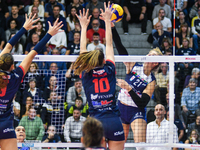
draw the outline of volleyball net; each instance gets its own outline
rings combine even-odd
[[[62,63],[70,68],[70,63],[75,61],[78,56],[69,56],[63,55],[59,56],[51,55],[53,56],[37,55],[32,62],[36,62],[38,66],[44,66],[49,63],[49,68],[36,69],[36,74],[29,71],[25,77],[20,90],[22,94],[19,101],[21,106],[26,108],[28,95],[23,92],[26,91],[32,86],[31,83],[33,81],[37,84],[40,84],[35,86],[42,92],[32,97],[34,106],[39,117],[41,118],[43,126],[46,127],[45,132],[47,134],[46,138],[48,138],[48,125],[54,125],[57,134],[63,137],[62,143],[57,143],[54,141],[47,143],[43,143],[45,134],[41,134],[43,137],[38,138],[37,142],[34,141],[35,131],[33,126],[26,130],[27,139],[25,143],[18,143],[18,147],[32,147],[49,148],[53,147],[64,148],[68,147],[73,148],[81,147],[83,146],[80,142],[76,143],[67,143],[67,136],[64,134],[69,134],[68,137],[72,136],[69,132],[64,130],[70,125],[66,123],[68,117],[73,117],[73,110],[71,110],[71,115],[68,114],[73,104],[68,104],[67,100],[69,93],[69,88],[73,86],[76,80],[76,76],[69,84],[69,79],[66,77],[67,69],[59,69],[59,63]],[[137,62],[141,64],[145,62],[159,62],[161,67],[167,69],[168,75],[168,80],[166,74],[163,80],[167,80],[168,86],[156,88],[150,101],[146,108],[146,119],[147,123],[155,121],[154,108],[156,104],[160,103],[167,107],[169,114],[168,118],[169,122],[169,131],[167,134],[165,130],[150,131],[152,141],[151,139],[149,143],[134,143],[135,134],[134,136],[130,126],[129,133],[125,146],[126,148],[139,147],[172,147],[183,148],[200,149],[200,146],[196,144],[182,144],[174,141],[174,136],[176,131],[174,129],[174,124],[176,117],[174,107],[176,110],[175,103],[181,105],[181,96],[183,96],[183,86],[185,81],[181,72],[179,75],[178,87],[176,84],[177,79],[175,78],[175,74],[180,71],[180,63],[187,67],[183,72],[186,77],[186,70],[189,74],[189,64],[193,64],[193,69],[195,66],[199,68],[200,60],[200,56],[115,56],[116,68],[116,78],[121,79],[125,79],[126,75],[126,68],[123,62]],[[25,56],[14,55],[15,62],[19,62],[23,60]],[[161,137],[164,136],[168,139],[163,139],[159,142],[153,141],[159,133]],[[195,123],[195,118],[191,118],[194,120],[185,122],[184,121],[186,131],[189,123]],[[180,90],[180,98],[176,101],[176,89]],[[121,87],[116,86],[116,97],[117,97]],[[23,116],[19,122],[23,127],[27,122],[20,123],[23,118]],[[140,130],[140,126],[147,126],[144,124],[138,124],[138,130]],[[138,72],[143,72],[143,70],[136,70],[136,77]],[[186,137],[187,140],[189,133],[184,133]],[[196,111],[200,108],[198,102],[197,106]],[[27,132],[34,132],[33,136]],[[74,105],[76,97],[73,97]],[[85,104],[85,109],[89,108]],[[167,66],[162,66],[161,64],[165,64]],[[28,114],[23,114],[24,116],[28,116]],[[53,64],[57,64],[56,66],[52,66]],[[146,82],[149,82],[148,77]],[[140,85],[139,80],[137,85]],[[84,104],[84,97],[82,101]],[[162,68],[158,68],[162,71]],[[177,89],[181,87],[181,90]],[[167,120],[167,113],[166,118]]]

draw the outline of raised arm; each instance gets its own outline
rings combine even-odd
[[[62,22],[62,21],[58,23],[58,19],[59,21],[58,17],[54,24],[52,27],[50,22],[48,22],[49,24],[49,29],[47,33],[42,39],[34,48],[35,49],[31,50],[25,58],[20,65],[20,67],[21,65],[24,69],[25,74],[27,72],[30,65],[32,61],[35,56],[36,55],[42,50],[41,47],[44,47],[48,41],[49,41],[51,37],[59,32],[59,29],[61,29],[63,25]]]
[[[36,27],[38,26],[32,24],[35,24],[39,19],[41,18],[39,18],[35,20],[34,19],[36,15],[36,13],[33,17],[31,13],[28,19],[27,17],[27,13],[26,15],[26,20],[22,28],[18,31],[16,35],[10,39],[1,53],[0,56],[6,53],[10,53],[10,51],[11,51],[13,47],[18,41],[22,36],[27,31]]]
[[[104,10],[105,10],[104,12],[101,8],[100,20],[101,19],[105,21],[106,29],[106,59],[108,59],[114,62],[115,61],[114,59],[114,55],[113,46],[112,39],[111,24],[111,18],[113,11],[114,13],[114,8],[112,11],[112,5],[110,8],[110,0],[108,3],[108,7],[106,7],[106,3],[104,1]]]
[[[87,41],[87,36],[86,38],[87,28],[88,26],[90,21],[91,15],[88,17],[89,11],[89,9],[87,9],[86,13],[84,7],[83,9],[83,14],[80,9],[80,12],[79,10],[80,15],[79,17],[76,13],[76,15],[79,20],[81,27],[81,33],[80,48],[80,53],[87,52],[87,47],[86,49]]]

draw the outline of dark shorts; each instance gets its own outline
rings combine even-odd
[[[101,121],[103,125],[105,137],[108,140],[117,141],[121,141],[125,140],[124,135],[124,133],[122,123],[119,117],[117,116],[113,117],[109,117],[101,118],[96,118]]]
[[[10,116],[4,119],[0,119],[0,139],[3,139],[16,138],[15,129],[14,131],[13,122],[13,118],[14,117]]]
[[[122,123],[127,124],[131,124],[134,120],[138,119],[142,119],[146,120],[146,110],[144,109],[140,109],[136,107],[129,106],[122,104],[119,100],[118,102],[118,106],[121,114],[120,116]]]

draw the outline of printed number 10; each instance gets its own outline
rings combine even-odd
[[[95,79],[93,80],[95,91],[95,93],[99,93],[99,89],[100,91],[100,93],[107,92],[111,89],[110,88],[109,82],[107,78],[100,78],[102,79],[97,80],[99,79]],[[105,89],[103,84],[103,83],[105,83]]]

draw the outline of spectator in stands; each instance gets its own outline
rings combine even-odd
[[[36,33],[39,35],[39,40],[40,40],[44,37],[46,33],[43,27],[43,23],[41,21],[37,21],[39,22],[36,22],[37,27],[29,31],[28,34],[27,42],[32,42],[32,36],[35,32]]]
[[[124,7],[123,5],[124,12],[124,16],[122,20],[123,30],[124,30],[124,34],[128,34],[128,23],[133,23],[133,22],[137,23],[141,22],[141,30],[142,34],[146,34],[147,19],[146,12],[146,8],[145,4],[143,0],[126,0],[128,1],[124,1]]]
[[[94,19],[98,19],[100,14],[100,12],[98,8],[94,8],[92,12],[92,16],[90,20],[90,22],[88,26],[88,29],[91,29],[92,27],[92,22]],[[104,21],[100,19],[100,21],[99,19],[100,24],[99,28],[105,29],[105,22]]]
[[[184,143],[182,141],[182,139],[184,135],[184,128],[181,120],[174,117],[174,123],[176,126],[178,130],[178,139],[180,143]],[[167,118],[166,118],[169,122],[169,109],[167,112]]]
[[[189,47],[192,48],[193,46],[193,38],[191,33],[190,32],[189,27],[188,29],[188,24],[186,23],[182,23],[180,26],[180,28],[177,34],[176,35],[176,46],[179,50],[183,45],[183,42],[182,44],[183,38],[188,38],[189,40]]]
[[[200,75],[200,69],[198,68],[193,68],[191,74],[192,75],[187,75],[185,79],[184,86],[183,88],[187,88],[189,83],[189,80],[192,78],[196,79],[198,83],[197,84],[198,87],[200,87],[200,81],[198,80]]]
[[[81,116],[81,113],[79,109],[74,109],[73,114],[74,115],[68,118],[67,119],[65,123],[64,131],[64,135],[66,142],[70,143],[73,142],[80,142],[80,140],[82,136],[82,127],[83,123],[86,119],[85,117]]]
[[[153,28],[152,33],[153,35],[156,31],[155,32],[156,28],[156,24],[159,22],[161,22],[163,27],[163,30],[168,32],[171,33],[172,31],[172,24],[170,19],[166,17],[165,16],[165,10],[161,8],[159,11],[158,17],[157,17],[153,19],[153,23],[154,29]]]
[[[58,6],[59,8],[59,14],[66,18],[66,11],[64,5],[60,4],[62,3],[57,2],[57,0],[49,0],[49,2],[45,4],[45,10],[44,17],[47,18],[54,15],[53,10],[54,6]]]
[[[21,113],[21,117],[28,116],[29,109],[34,105],[34,104],[33,100],[31,96],[30,96],[26,97],[26,99],[25,104],[22,103],[21,106],[22,106]]]
[[[18,42],[17,42],[11,51],[11,54],[14,55],[22,55],[23,53],[23,46]],[[11,34],[9,38],[9,41],[14,35],[16,34]]]
[[[169,54],[170,52],[169,56],[170,55],[174,54],[172,52],[172,42],[170,38],[166,37],[167,38],[163,38],[161,46],[161,51],[163,54],[164,55],[168,55],[168,52]]]
[[[67,47],[67,50],[65,55],[79,55],[80,51],[80,31],[75,31],[73,36],[74,38],[73,42],[70,42]]]
[[[44,20],[45,22],[44,17],[39,16],[39,10],[37,6],[33,6],[31,10],[32,15],[33,14],[36,14],[35,19],[40,18],[40,21],[44,22]]]
[[[1,0],[0,3],[0,16],[2,16],[6,18],[10,17],[9,16],[9,12],[8,7],[5,2],[6,1]]]
[[[85,105],[83,105],[83,99],[81,97],[77,97],[75,100],[75,105],[73,105],[70,107],[68,112],[67,113],[67,118],[73,115],[73,110],[75,109],[79,109],[81,113],[81,115],[87,118],[89,111],[88,113],[88,108],[89,108],[87,104]]]
[[[155,6],[153,10],[152,19],[156,18],[157,16],[158,18],[159,11],[161,8],[165,10],[165,17],[169,18],[170,20],[171,18],[171,9],[169,5],[167,3],[166,5],[166,0],[159,0],[159,4]]]
[[[189,21],[185,18],[185,15],[183,11],[179,11],[178,15],[179,13],[179,15],[180,16],[176,17],[180,19],[176,19],[175,23],[175,27],[176,33],[178,33],[180,29],[182,24],[187,24],[187,26],[188,30],[186,31],[188,31],[187,34],[190,33],[191,30],[190,29],[191,26]]]
[[[159,143],[159,144],[163,143],[168,143],[169,138],[169,134],[163,134],[165,133],[169,133],[170,128],[169,121],[168,122],[165,118],[166,111],[164,106],[160,104],[157,104],[155,107],[154,115],[156,116],[156,120],[147,124],[146,142],[147,143]],[[173,143],[178,143],[178,139],[177,128],[174,124],[173,126]],[[160,148],[158,147],[148,147],[147,150],[160,150]],[[171,150],[171,148],[164,148],[167,150]]]
[[[59,32],[55,35],[47,42],[46,46],[48,50],[49,54],[53,54],[53,49],[57,49],[59,52],[58,56],[59,55],[65,55],[67,47],[67,36],[65,32],[61,29],[58,30],[61,32]]]
[[[61,140],[59,135],[57,134],[56,133],[56,127],[52,125],[51,125],[48,127],[47,134],[44,135],[42,141],[42,143],[61,143]]]
[[[26,132],[26,140],[42,140],[42,138],[44,134],[44,128],[43,123],[41,119],[41,118],[36,116],[36,110],[34,108],[30,108],[29,111],[28,116],[24,116],[20,121],[19,126],[23,126],[25,128]]]
[[[0,27],[0,53],[3,49],[4,45],[6,41],[4,29]]]
[[[49,29],[48,20],[52,25],[56,20],[58,17],[60,22],[61,21],[62,21],[63,27],[60,29],[64,29],[62,30],[67,31],[67,27],[66,20],[61,14],[60,16],[60,6],[58,5],[53,5],[53,14],[49,15],[51,16],[46,19],[46,23],[45,28],[46,26],[46,31]],[[52,1],[56,1],[54,0],[49,0]]]
[[[200,6],[198,9],[198,15],[192,19],[191,27],[192,29],[193,36],[193,40],[194,48],[195,52],[197,52],[199,48],[198,44],[200,35],[200,24],[199,26],[200,20],[199,18],[200,14]]]
[[[168,64],[166,63],[161,63],[160,66],[161,72],[155,75],[156,80],[157,88],[155,88],[155,92],[159,92],[160,94],[160,100],[157,100],[160,101],[161,104],[165,105],[166,103],[165,95],[167,94],[167,83],[169,79]]]
[[[25,13],[28,13],[28,9],[31,4],[32,4],[32,0],[21,0],[21,4],[22,4],[24,8],[23,8]]]
[[[6,20],[6,28],[10,27],[9,26],[10,21],[14,19],[16,19],[18,23],[17,22],[18,26],[18,29],[20,29],[24,23],[25,21],[23,17],[18,14],[19,10],[18,6],[14,5],[13,4],[11,11],[11,16],[9,16]]]
[[[162,42],[164,38],[168,37],[169,39],[171,37],[169,32],[163,30],[163,26],[161,22],[158,22],[155,24],[156,32],[155,31],[153,35],[152,35],[154,40],[153,41],[153,45],[154,49],[156,47],[161,47]]]
[[[93,38],[93,34],[96,32],[99,33],[100,37],[100,42],[103,44],[105,44],[105,30],[101,28],[99,28],[100,24],[99,19],[94,19],[92,22],[92,29],[89,29],[87,32],[87,42],[88,44],[92,42]]]
[[[25,54],[28,54],[31,50],[32,47],[36,45],[39,41],[39,35],[37,33],[33,33],[32,36],[32,42],[29,42],[26,47],[25,52]],[[42,51],[38,54],[40,55],[44,55],[42,54],[47,55],[47,51],[45,45],[42,49]]]
[[[93,0],[89,1],[90,2],[86,5],[86,9],[89,9],[89,15],[92,15],[92,12],[94,8],[98,8],[100,12],[100,9],[103,9],[104,11],[104,6],[103,2],[102,2],[98,0]]]
[[[191,55],[195,55],[195,51],[190,47],[189,48],[190,40],[187,38],[183,38],[182,41],[182,47],[181,47],[176,51],[176,55],[186,55],[184,56]]]
[[[104,55],[105,53],[105,45],[99,42],[100,41],[100,37],[99,33],[96,33],[96,31],[93,35],[93,41],[92,39],[93,42],[87,45],[87,50],[89,51],[96,50],[94,49],[98,46],[99,47],[101,47],[101,50],[102,48]]]
[[[184,120],[184,121],[186,124],[188,120],[188,116],[191,114],[195,114],[195,112],[198,108],[199,110],[199,105],[200,91],[200,87],[195,87],[197,86],[197,82],[196,79],[192,78],[189,81],[189,87],[184,89],[182,93],[181,101],[181,105],[183,110],[182,113]]]
[[[70,31],[67,35],[68,36],[68,40],[69,42],[73,42],[74,40],[74,34],[76,31],[80,33],[81,28],[80,25],[79,21],[76,21],[75,24],[75,29]]]
[[[71,8],[74,7],[76,8],[78,16],[79,14],[80,9],[82,11],[83,10],[83,6],[81,5],[79,0],[73,0],[71,4],[70,2],[70,4],[66,6],[67,10],[67,16],[69,16]]]
[[[32,8],[34,6],[38,7],[39,13],[38,11],[38,16],[44,18],[44,7],[41,3],[40,5],[40,0],[34,0],[33,3],[34,4],[29,6],[28,11],[28,15],[30,15]]]
[[[181,12],[179,11],[183,11],[186,16],[188,16],[187,5],[188,7],[188,2],[191,2],[187,0],[178,0],[176,1],[175,2],[175,10]],[[174,1],[173,0],[169,0],[167,1],[168,5],[170,5],[173,12],[174,5]]]
[[[189,134],[190,134],[192,130],[196,129],[198,132],[199,134],[200,132],[200,115],[199,113],[196,117],[196,119],[194,123],[188,124],[188,136],[189,138]]]
[[[193,129],[190,134],[189,138],[185,141],[185,144],[200,144],[200,138],[199,140],[200,137],[198,131],[195,129]],[[191,149],[187,149],[187,148],[184,150],[189,150]]]
[[[198,9],[200,5],[200,0],[196,0],[190,11],[189,16],[191,19],[195,17],[196,16],[198,16]]]
[[[77,79],[74,83],[74,86],[70,87],[67,93],[67,98],[66,100],[68,105],[75,105],[75,100],[77,97],[81,97],[83,100],[83,105],[87,104],[86,103],[86,97],[85,92],[83,88],[81,79]]]
[[[20,109],[21,111],[20,103],[16,101],[15,102],[16,94],[15,97],[13,99],[13,105],[14,119],[14,128],[18,126],[20,119]]]
[[[78,18],[77,20],[76,14],[77,12],[76,7],[71,7],[71,10],[69,15],[66,19],[67,25],[67,29],[69,33],[70,31],[75,29],[75,22],[77,22]]]
[[[19,143],[24,143],[26,138],[25,128],[22,126],[17,126],[15,129],[16,136],[18,144]],[[27,150],[29,150],[28,148]]]

